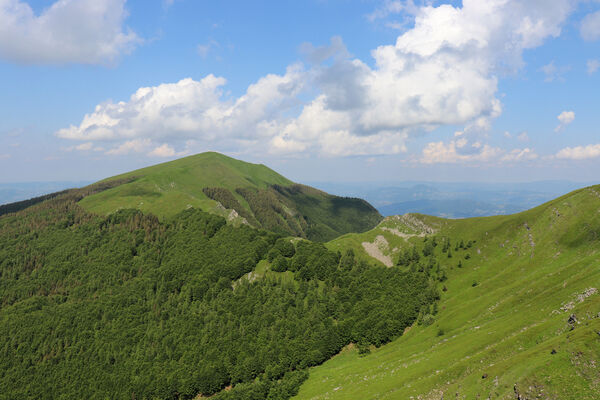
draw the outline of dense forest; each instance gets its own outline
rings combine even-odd
[[[354,198],[332,196],[311,187],[297,184],[289,186],[273,185],[265,189],[259,189],[251,187],[239,187],[234,190],[248,205],[251,211],[245,209],[230,190],[220,187],[203,187],[203,192],[207,197],[219,202],[227,209],[233,209],[253,226],[261,228],[284,235],[289,235],[307,238],[311,240],[325,242],[348,232],[360,232],[365,231],[373,227],[380,221],[381,217],[375,208],[363,200]]]
[[[436,268],[378,267],[356,261],[352,252],[342,254],[330,252],[321,244],[303,240],[290,240],[278,234],[246,227],[231,227],[223,218],[191,208],[163,221],[135,210],[122,210],[104,218],[87,212],[77,205],[80,195],[70,192],[0,218],[0,338],[0,399],[49,399],[66,398],[189,399],[200,395],[216,395],[216,399],[285,399],[292,396],[307,376],[306,368],[322,363],[352,342],[363,352],[395,339],[438,299]],[[260,263],[268,263],[271,272],[259,280],[245,277]]]

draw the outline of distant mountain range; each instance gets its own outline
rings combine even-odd
[[[354,196],[366,199],[378,209],[382,215],[387,216],[409,213],[419,213],[448,218],[463,218],[511,214],[526,210],[577,189],[592,184],[566,181],[541,181],[526,183],[463,183],[423,182],[373,183],[345,183],[313,182],[312,185],[328,192],[344,196]]]
[[[0,205],[20,201],[70,188],[81,187],[90,184],[92,181],[58,181],[54,182],[26,182],[4,183],[0,183]]]

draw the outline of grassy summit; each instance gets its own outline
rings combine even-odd
[[[298,185],[265,166],[240,161],[215,152],[208,152],[134,171],[107,179],[101,182],[120,180],[130,181],[113,188],[84,198],[79,204],[89,211],[106,215],[125,208],[136,208],[156,215],[161,218],[170,217],[185,209],[193,207],[225,217],[235,224],[243,223],[280,233],[324,241],[349,232],[362,232],[375,226],[381,218],[378,212],[364,200],[337,197],[303,185]]]
[[[349,234],[327,244],[330,249],[353,249],[360,258],[374,260],[381,264],[402,264],[392,268],[413,269],[430,262],[424,253],[432,249],[434,269],[440,269],[441,300],[437,307],[419,317],[420,322],[394,342],[372,351],[369,356],[359,356],[356,350],[349,349],[311,371],[309,380],[302,386],[297,399],[418,399],[462,398],[469,399],[530,399],[537,398],[560,399],[599,399],[600,392],[600,186],[580,190],[528,211],[510,216],[449,220],[419,215],[386,218],[376,229],[362,234]],[[410,261],[413,247],[420,256],[420,265]]]

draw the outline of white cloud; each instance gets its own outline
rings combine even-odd
[[[596,59],[592,59],[587,61],[587,72],[590,76],[591,75],[597,72],[600,67],[600,60]]]
[[[62,149],[65,151],[80,151],[84,152],[89,151],[94,151],[98,152],[100,151],[104,151],[104,148],[96,146],[95,146],[93,142],[86,142],[81,144],[67,147]]]
[[[44,63],[59,64],[68,63],[101,64],[114,62],[120,55],[129,53],[140,40],[136,34],[122,27],[127,14],[124,7],[125,0],[58,0],[39,15],[35,15],[32,9],[26,2],[19,0],[0,0],[0,57],[14,62],[39,64]]]
[[[468,145],[466,139],[463,138],[451,141],[447,144],[441,141],[428,143],[423,150],[420,161],[425,164],[444,163],[463,163],[477,161],[484,162],[488,162],[498,157],[503,152],[498,148],[492,147],[486,144],[484,145],[478,142]]]
[[[162,144],[162,145],[155,148],[150,152],[148,154],[149,156],[158,157],[171,157],[176,155],[175,151],[172,147],[167,144]]]
[[[76,150],[83,151],[88,151],[92,149],[93,147],[93,143],[91,142],[88,142],[81,144],[74,147]]]
[[[580,33],[584,40],[590,41],[594,41],[600,39],[600,11],[599,11],[586,15],[582,21],[580,29]]]
[[[501,104],[496,96],[498,75],[522,67],[522,51],[542,45],[545,38],[559,36],[562,25],[572,8],[570,0],[555,0],[550,8],[543,0],[464,0],[461,8],[449,5],[414,7],[414,27],[401,34],[393,45],[380,46],[372,51],[374,66],[350,56],[340,38],[334,38],[328,47],[303,46],[303,51],[312,64],[306,69],[298,65],[291,65],[283,75],[269,74],[249,86],[245,94],[237,98],[230,98],[224,94],[225,79],[211,75],[199,80],[184,79],[179,82],[141,88],[127,101],[101,103],[77,125],[58,130],[58,137],[86,141],[108,140],[120,142],[147,139],[156,145],[193,139],[212,148],[281,153],[312,152],[333,156],[356,154],[393,154],[405,151],[405,142],[411,135],[428,131],[443,125],[466,125],[462,135],[475,144],[480,133],[489,129],[492,120],[501,114]]]
[[[591,145],[572,147],[567,147],[559,151],[556,155],[557,158],[562,159],[580,160],[600,157],[600,144],[595,144]]]
[[[152,141],[148,139],[136,139],[127,141],[107,151],[106,154],[111,155],[126,155],[132,153],[140,153],[145,151],[152,145]]]
[[[500,158],[501,161],[513,162],[518,161],[533,160],[539,158],[535,151],[529,148],[522,149],[514,149]]]
[[[555,132],[558,132],[571,123],[575,120],[575,113],[572,111],[562,111],[557,117],[560,123],[555,129]]]

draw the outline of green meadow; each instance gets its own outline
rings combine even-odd
[[[411,327],[398,339],[379,348],[372,348],[370,354],[360,355],[352,345],[322,365],[311,369],[309,379],[304,383],[295,399],[513,399],[599,399],[600,394],[600,296],[597,290],[600,286],[600,186],[577,191],[531,210],[516,215],[456,220],[446,220],[424,216],[412,216],[423,222],[421,231],[416,230],[416,223],[407,224],[401,218],[387,219],[376,228],[366,233],[346,235],[327,244],[330,249],[353,249],[362,259],[371,258],[362,244],[371,243],[379,236],[383,236],[388,244],[379,245],[381,252],[396,261],[402,252],[413,247],[422,248],[425,227],[433,229],[426,237],[450,238],[451,257],[442,257],[439,244],[435,250],[448,279],[439,285],[441,295],[436,316]],[[470,248],[455,248],[460,241],[472,243]]]

